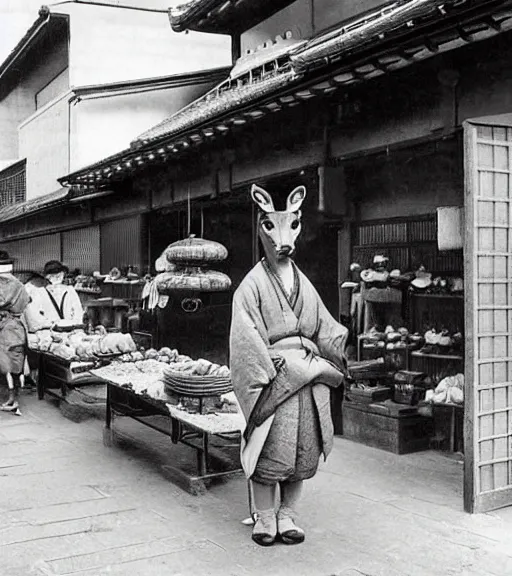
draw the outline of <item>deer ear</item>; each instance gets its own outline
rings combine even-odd
[[[306,196],[306,190],[305,186],[301,185],[294,189],[289,195],[287,199],[287,212],[297,212],[300,208]]]
[[[259,206],[261,210],[267,213],[275,211],[273,202],[272,198],[268,192],[255,184],[253,184],[251,190],[251,196],[254,202]]]

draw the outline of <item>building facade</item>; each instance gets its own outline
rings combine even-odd
[[[97,195],[88,205],[94,220],[114,220],[123,231],[129,218],[139,219],[140,233],[138,244],[149,267],[167,244],[192,232],[225,243],[231,254],[225,268],[236,285],[259,257],[253,209],[247,194],[254,181],[283,197],[299,182],[308,187],[304,235],[297,262],[313,280],[334,317],[343,315],[340,282],[346,278],[352,260],[368,267],[375,252],[386,252],[397,269],[412,270],[421,263],[439,275],[461,275],[465,283],[465,313],[455,315],[465,331],[466,355],[463,367],[467,381],[465,415],[465,504],[467,511],[480,511],[512,503],[512,459],[508,418],[512,405],[509,390],[510,289],[512,281],[508,262],[511,258],[509,204],[512,194],[510,77],[512,2],[505,0],[400,0],[396,2],[280,2],[245,0],[227,5],[222,0],[194,0],[170,11],[172,28],[231,35],[234,54],[240,56],[228,77],[199,99],[141,134],[121,151],[59,178],[62,185],[73,187],[77,196]],[[451,206],[466,209],[465,249],[440,250],[437,209]],[[119,249],[104,265],[126,258]]]
[[[145,127],[161,120],[205,92],[223,76],[222,68],[230,63],[230,47],[226,39],[204,34],[181,36],[170,33],[165,12],[71,2],[51,9],[42,7],[39,17],[0,67],[0,161],[13,164],[25,160],[26,201],[45,195],[59,188],[58,177],[114,152],[137,135]],[[0,179],[7,185],[13,176],[10,172],[0,174]],[[104,112],[108,114],[109,121],[105,122]]]

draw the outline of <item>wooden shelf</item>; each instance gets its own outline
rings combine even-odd
[[[430,354],[422,353],[418,351],[413,351],[415,352],[411,352],[411,356],[421,358],[428,358],[451,361],[463,361],[463,356],[457,355]]]

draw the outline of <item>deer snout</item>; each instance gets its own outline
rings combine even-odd
[[[279,255],[284,256],[289,256],[293,251],[293,247],[290,245],[286,244],[279,247],[278,250]]]

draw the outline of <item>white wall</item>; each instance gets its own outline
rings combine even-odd
[[[295,2],[249,30],[242,35],[242,53],[248,49],[255,49],[258,45],[290,30],[296,39],[307,39],[364,12],[374,9],[389,2],[389,0],[296,0]]]
[[[68,159],[69,139],[68,129],[69,125],[69,110],[68,97],[65,96],[59,100],[55,101],[35,114],[22,124],[19,129],[19,152],[21,158],[27,158],[26,174],[27,200],[47,194],[54,191],[60,187],[57,177],[68,172],[69,163]]]
[[[70,13],[70,82],[72,86],[82,86],[177,74],[231,65],[231,46],[229,37],[217,35],[196,33],[178,34],[171,30],[167,14],[137,11],[77,4],[69,4],[59,7],[59,11],[66,11]]]
[[[19,148],[18,128],[21,123],[36,111],[36,94],[46,86],[61,72],[67,67],[67,41],[63,40],[55,45],[51,52],[45,54],[41,61],[32,69],[22,71],[19,83],[0,103],[0,159],[20,158],[24,157]],[[65,75],[60,78],[59,88],[63,93],[67,88],[67,79]]]
[[[149,128],[157,124],[214,86],[210,83],[201,85],[164,89],[135,94],[119,95],[90,99],[84,99],[71,107],[71,158],[70,171],[76,170],[127,148],[134,139]],[[66,175],[62,172],[58,177]]]

